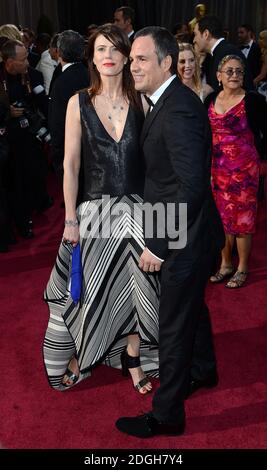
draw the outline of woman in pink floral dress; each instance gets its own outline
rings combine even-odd
[[[252,235],[255,231],[255,227],[257,211],[257,193],[258,189],[260,160],[255,138],[261,133],[267,136],[266,124],[267,108],[259,95],[254,92],[248,93],[242,88],[244,71],[244,64],[238,56],[226,56],[221,61],[218,68],[217,76],[222,85],[222,90],[217,94],[209,97],[210,106],[208,110],[213,136],[212,185],[214,198],[222,219],[226,236],[226,243],[222,253],[222,259],[219,271],[210,278],[211,282],[218,283],[231,276],[226,286],[230,288],[242,287],[247,277],[248,271],[248,261],[251,248]],[[235,274],[232,260],[232,250],[235,238],[236,239],[239,262]],[[257,122],[249,123],[252,119],[251,112],[253,108],[257,110],[256,117]]]

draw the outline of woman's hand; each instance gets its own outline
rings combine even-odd
[[[71,243],[74,248],[78,243],[79,241],[79,227],[78,225],[74,226],[68,225],[66,223],[65,228],[63,233],[63,237],[62,241],[66,243]]]

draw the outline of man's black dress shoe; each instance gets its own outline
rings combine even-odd
[[[152,437],[158,435],[165,435],[174,436],[183,434],[185,429],[185,419],[175,424],[164,423],[159,421],[153,416],[152,412],[151,412],[135,417],[127,417],[119,418],[116,422],[116,426],[118,430],[125,433],[136,437],[143,438],[147,438]]]
[[[216,369],[213,369],[205,378],[205,379],[200,380],[191,378],[190,384],[189,385],[189,389],[186,398],[190,396],[195,392],[201,388],[212,388],[218,385],[219,377],[218,379],[218,374]]]

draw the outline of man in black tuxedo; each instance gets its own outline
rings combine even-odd
[[[161,294],[159,316],[159,368],[160,386],[155,393],[152,411],[138,417],[120,418],[115,425],[120,431],[143,438],[160,434],[177,435],[184,432],[185,424],[184,399],[194,391],[202,386],[209,387],[216,386],[218,381],[209,314],[204,298],[204,292],[214,258],[224,245],[224,238],[222,224],[212,196],[210,181],[211,149],[211,132],[206,111],[196,94],[181,83],[176,74],[178,53],[176,40],[165,28],[155,27],[147,27],[137,32],[131,51],[131,69],[135,82],[136,89],[148,95],[152,108],[146,117],[141,137],[146,165],[146,175],[144,195],[144,201],[154,209],[158,204],[165,209],[159,211],[157,224],[159,232],[155,224],[152,232],[145,219],[144,227],[146,247],[140,259],[140,268],[147,272],[161,271]],[[179,240],[173,246],[174,229],[170,228],[173,222],[181,231]],[[183,219],[180,204],[187,204],[187,225]],[[163,239],[161,232],[164,225]],[[171,210],[174,206],[175,214]]]
[[[64,142],[65,132],[65,120],[68,101],[78,90],[85,88],[89,86],[89,77],[88,70],[82,62],[85,44],[82,36],[78,32],[70,30],[66,30],[59,35],[57,44],[58,50],[59,61],[62,67],[62,73],[58,76],[54,82],[49,99],[49,127],[51,135],[51,155],[53,164],[59,176],[63,177]]]
[[[134,37],[134,27],[133,27],[135,19],[135,14],[134,10],[130,7],[126,6],[122,6],[115,10],[114,15],[114,24],[120,28],[127,34],[131,44],[133,43]]]
[[[247,60],[248,65],[253,79],[258,76],[261,70],[262,58],[261,49],[258,43],[254,39],[254,32],[252,27],[248,24],[243,24],[238,27],[238,39],[240,47],[241,52],[243,53]]]
[[[212,58],[210,62],[207,77],[207,82],[215,91],[219,91],[219,83],[217,79],[217,72],[218,66],[223,57],[227,55],[236,55],[241,58],[245,64],[244,87],[247,90],[253,90],[254,88],[252,77],[243,53],[241,52],[239,48],[227,42],[224,37],[222,24],[219,18],[215,16],[205,16],[198,21],[194,29],[194,43],[196,43],[200,52],[205,52],[211,54]]]

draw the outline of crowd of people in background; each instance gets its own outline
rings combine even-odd
[[[7,24],[0,26],[0,86],[2,115],[1,120],[1,140],[8,149],[6,158],[2,158],[0,230],[0,252],[8,251],[9,245],[16,242],[17,235],[31,239],[34,235],[32,222],[34,211],[41,211],[53,206],[53,199],[47,194],[46,183],[49,166],[55,171],[61,186],[63,181],[63,169],[66,109],[68,101],[73,94],[90,84],[90,77],[88,71],[87,42],[97,32],[99,25],[89,24],[85,36],[71,30],[56,34],[52,37],[45,32],[36,35],[30,28]],[[195,16],[188,22],[175,23],[171,31],[178,43],[179,53],[177,73],[182,82],[193,90],[204,103],[209,93],[221,91],[221,83],[217,77],[218,65],[225,55],[234,55],[241,58],[245,71],[243,79],[245,91],[255,90],[267,99],[267,30],[260,31],[257,39],[252,25],[240,23],[236,32],[237,41],[236,45],[229,43],[227,39],[229,33],[218,18],[208,15],[205,4],[198,4],[195,8]],[[114,11],[114,24],[124,31],[131,43],[134,39],[135,12],[132,8],[123,6]],[[259,199],[264,197],[264,182],[261,174]],[[39,130],[33,124],[34,114],[39,117]],[[24,154],[23,165],[18,154]]]

